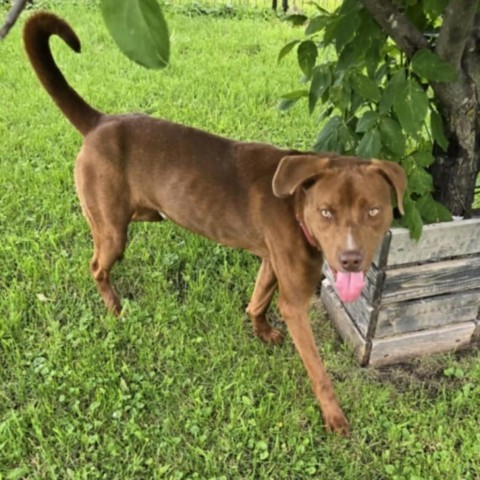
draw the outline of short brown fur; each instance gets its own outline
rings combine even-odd
[[[226,245],[246,249],[261,258],[262,262],[247,313],[251,318],[255,333],[267,343],[280,343],[283,335],[269,324],[266,314],[274,292],[279,289],[278,304],[291,336],[308,373],[328,430],[346,434],[349,426],[336,398],[331,382],[318,354],[307,313],[309,302],[321,277],[322,253],[335,271],[345,269],[344,254],[353,243],[361,256],[361,264],[345,268],[368,270],[374,252],[392,219],[391,194],[395,190],[399,209],[406,186],[404,172],[395,164],[376,160],[368,161],[331,154],[314,155],[282,150],[266,144],[236,142],[188,127],[138,114],[106,115],[92,108],[69,86],[54,61],[49,48],[49,36],[58,35],[75,51],[80,51],[80,42],[68,24],[51,13],[38,13],[27,21],[24,31],[26,51],[40,81],[68,119],[85,138],[75,166],[75,181],[82,208],[90,226],[94,243],[94,254],[89,267],[106,306],[117,315],[122,311],[120,301],[110,282],[110,272],[116,261],[122,257],[126,245],[128,224],[132,221],[160,221],[164,217],[194,232]]]

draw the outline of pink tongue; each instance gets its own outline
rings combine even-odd
[[[341,300],[345,302],[352,302],[358,299],[365,285],[364,272],[337,272],[335,283],[335,287]]]

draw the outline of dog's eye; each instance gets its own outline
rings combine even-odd
[[[331,219],[333,217],[333,213],[328,209],[321,209],[321,214],[324,218]]]
[[[368,213],[370,217],[374,217],[378,215],[380,211],[380,209],[378,208],[370,208]]]

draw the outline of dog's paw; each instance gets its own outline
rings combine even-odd
[[[340,408],[334,409],[326,414],[324,412],[324,419],[327,430],[344,436],[348,436],[350,431],[349,424],[345,416]]]
[[[262,341],[268,344],[275,345],[279,345],[283,343],[283,336],[281,332],[277,329],[273,328],[271,328],[266,331],[258,332],[257,334]]]

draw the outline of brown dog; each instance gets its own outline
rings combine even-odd
[[[337,276],[337,291],[347,301],[358,299],[374,252],[392,220],[391,195],[395,191],[400,211],[406,182],[403,170],[394,163],[325,154],[314,155],[279,149],[269,145],[237,142],[184,126],[138,114],[106,115],[92,108],[70,87],[54,62],[49,46],[49,36],[56,34],[78,53],[81,43],[67,23],[50,13],[39,13],[30,18],[24,29],[26,51],[40,81],[68,119],[85,138],[76,162],[75,181],[82,208],[91,228],[94,244],[94,253],[90,268],[106,306],[116,314],[121,312],[120,302],[110,282],[110,272],[116,261],[122,257],[126,245],[128,224],[132,221],[159,221],[164,217],[192,231],[229,246],[246,249],[263,259],[248,310],[255,333],[266,343],[280,343],[282,334],[268,323],[266,313],[275,290],[279,289],[278,305],[310,378],[328,429],[343,433],[348,433],[348,423],[336,399],[332,385],[318,354],[307,313],[309,302],[321,277],[322,254]]]

